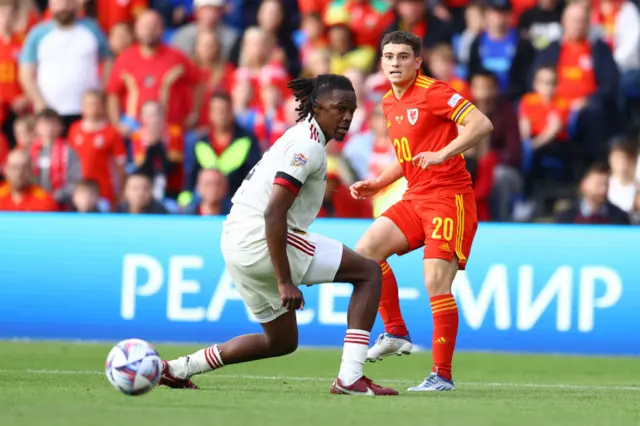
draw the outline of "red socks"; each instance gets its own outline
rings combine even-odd
[[[392,335],[404,337],[408,335],[408,331],[401,313],[398,294],[398,288],[396,278],[387,261],[380,262],[382,273],[382,291],[379,309],[379,312],[384,324],[385,332]]]
[[[436,373],[447,380],[451,380],[451,368],[458,328],[459,321],[457,304],[452,294],[433,296],[430,300],[434,324],[432,348],[434,366],[432,371]]]

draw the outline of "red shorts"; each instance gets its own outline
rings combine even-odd
[[[424,246],[424,259],[434,258],[450,261],[457,255],[460,270],[464,270],[470,254],[472,244],[478,225],[475,196],[473,192],[459,194],[443,194],[428,200],[401,200],[385,211],[382,215],[392,220],[400,229],[408,241],[410,246],[409,251],[397,254],[402,255]]]

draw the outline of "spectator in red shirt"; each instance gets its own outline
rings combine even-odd
[[[286,89],[286,82],[288,78],[287,72],[278,58],[282,53],[275,43],[275,39],[273,35],[257,27],[253,27],[246,30],[243,37],[243,44],[240,56],[239,66],[234,74],[234,91],[236,84],[243,84],[248,81],[251,86],[254,95],[251,104],[252,107],[259,107],[261,101],[259,96],[262,78],[273,78],[283,82],[282,87],[283,93]]]
[[[196,64],[202,73],[204,82],[205,92],[204,99],[210,99],[214,92],[221,91],[231,93],[233,78],[233,74],[235,69],[231,63],[225,62],[222,55],[221,46],[218,36],[214,31],[201,31],[196,40],[195,51],[193,59]],[[202,107],[198,124],[199,128],[206,127],[209,113],[208,102],[204,102]]]
[[[546,65],[556,67],[558,78],[557,93],[571,102],[571,108],[577,117],[574,139],[579,142],[592,161],[605,161],[608,153],[607,141],[624,127],[619,122],[621,116],[617,107],[619,99],[619,71],[610,48],[605,42],[598,38],[590,38],[590,21],[589,6],[582,2],[573,2],[567,5],[562,18],[563,34],[562,40],[551,43],[548,47],[538,53],[534,70]]]
[[[153,182],[154,199],[161,200],[167,198],[176,199],[182,188],[183,181],[184,137],[182,130],[179,126],[167,125],[163,120],[164,111],[158,102],[148,102],[143,105],[140,129],[132,135],[131,142],[134,162],[138,168],[137,172],[147,175]]]
[[[58,205],[51,195],[47,193],[44,189],[32,183],[31,163],[28,154],[21,150],[14,150],[9,154],[5,170],[7,182],[0,186],[0,211],[41,212],[52,212],[58,210]]]
[[[184,209],[185,214],[205,216],[215,216],[228,214],[230,207],[230,198],[228,192],[228,182],[226,177],[220,172],[216,170],[206,169],[202,169],[199,173],[196,188],[198,196],[197,201],[191,204]]]
[[[478,221],[489,221],[492,219],[491,214],[491,197],[494,192],[495,174],[495,170],[498,164],[498,156],[496,152],[490,149],[490,139],[488,136],[464,153],[467,166],[472,178],[477,207]]]
[[[14,21],[17,16],[17,10],[12,1],[3,0],[0,4],[0,104],[4,104],[9,105],[14,115],[20,115],[26,112],[29,107],[29,100],[24,94],[20,85],[18,75],[18,58],[22,44],[22,38],[14,32]]]
[[[201,82],[201,74],[195,65],[181,52],[163,44],[161,40],[163,25],[160,15],[154,11],[147,11],[142,13],[136,22],[135,31],[139,43],[126,50],[117,58],[107,86],[109,116],[112,124],[118,128],[123,135],[129,135],[137,127],[142,105],[151,101],[160,102],[166,112],[166,121],[171,125],[179,125],[189,129],[193,128],[199,119],[203,93],[203,86]],[[121,117],[120,101],[122,96],[126,97],[124,117]],[[183,106],[193,97],[191,110]]]
[[[489,117],[495,127],[491,135],[490,149],[498,155],[498,164],[495,169],[494,196],[494,210],[491,216],[498,221],[510,221],[512,217],[511,210],[511,205],[514,198],[522,192],[522,179],[520,173],[522,146],[518,126],[517,116],[514,106],[499,95],[499,85],[497,77],[489,71],[483,71],[474,75],[471,79],[470,88],[474,105],[482,112]]]
[[[429,49],[439,43],[444,42],[450,42],[453,34],[451,27],[433,14],[427,10],[426,1],[418,0],[397,0],[395,3],[395,13],[396,17],[394,21],[383,33],[387,33],[400,30],[405,31],[409,31],[423,39],[423,48]],[[382,56],[380,51],[378,57]]]
[[[374,49],[377,49],[383,32],[393,21],[395,17],[393,11],[390,7],[389,2],[382,0],[334,0],[325,13],[325,20],[330,21],[330,15],[338,9],[342,9],[350,15],[349,26],[354,35],[354,41],[357,46],[368,46]]]
[[[82,119],[71,126],[69,133],[69,142],[79,156],[82,169],[82,178],[95,180],[99,186],[101,197],[108,202],[111,208],[115,207],[117,200],[121,197],[125,178],[126,148],[124,141],[116,129],[108,121],[106,115],[105,95],[101,92],[91,90],[84,95],[82,110]]]
[[[283,95],[281,87],[282,83],[276,79],[266,77],[262,82],[260,96],[262,103],[260,107],[255,110],[254,132],[263,151],[269,149],[288,129],[284,104]]]

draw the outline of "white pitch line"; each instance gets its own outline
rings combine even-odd
[[[526,388],[561,389],[576,390],[599,390],[622,391],[640,391],[640,387],[630,386],[584,385],[556,384],[530,383],[488,382],[455,382],[458,384],[473,387],[488,388],[493,387]],[[214,379],[216,377],[232,379],[258,380],[303,381],[331,381],[335,378],[321,377],[277,376],[226,374],[216,373],[211,375],[202,376],[197,379],[208,378]],[[39,370],[35,369],[13,370],[0,369],[0,374],[7,373],[36,374],[63,375],[103,375],[104,371],[82,370]],[[417,384],[417,380],[378,380],[378,382],[388,383]]]

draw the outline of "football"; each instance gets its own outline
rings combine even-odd
[[[146,341],[138,339],[128,339],[120,342],[112,348],[107,357],[106,364],[106,375],[110,383],[117,389],[126,395],[135,396],[147,393],[155,388],[159,383],[162,373],[162,362],[160,357],[154,347]]]

